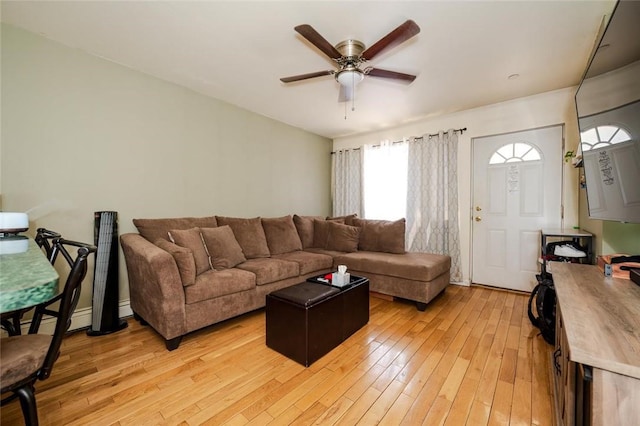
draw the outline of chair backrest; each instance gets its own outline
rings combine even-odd
[[[56,238],[60,238],[61,236],[60,234],[50,230],[43,228],[37,228],[36,234],[35,241],[40,248],[44,249],[47,258],[53,265],[53,262],[51,257],[53,248],[51,241]]]
[[[81,284],[87,273],[87,260],[89,255],[96,252],[97,248],[92,245],[68,240],[58,237],[53,239],[51,250],[51,263],[55,262],[58,254],[62,254],[71,267],[71,270],[66,281],[61,297],[54,334],[47,354],[45,358],[44,363],[38,374],[38,378],[42,380],[48,378],[55,362],[58,356],[63,337],[68,330],[71,324],[71,317],[77,304],[80,294]],[[78,247],[77,254],[75,260],[66,247],[67,246]],[[35,315],[42,315],[37,307]]]

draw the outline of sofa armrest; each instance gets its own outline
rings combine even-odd
[[[181,279],[176,263],[171,254],[153,244],[140,235],[133,233],[127,233],[120,236],[120,242],[123,249],[128,274],[131,306],[132,310],[146,321],[160,334],[168,340],[185,334],[185,297]]]

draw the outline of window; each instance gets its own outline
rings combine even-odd
[[[599,126],[581,132],[582,152],[631,140],[629,133],[625,130],[619,127],[612,125],[605,125]]]
[[[408,158],[408,143],[384,143],[378,146],[371,146],[365,147],[364,155],[363,186],[364,217],[368,219],[385,220],[395,220],[406,217],[407,174]]]
[[[527,143],[518,142],[520,143],[513,143],[505,145],[498,149],[491,157],[489,163],[492,164],[500,164],[518,162],[541,160],[541,155],[537,148]]]

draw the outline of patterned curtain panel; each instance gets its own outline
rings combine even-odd
[[[457,146],[458,138],[456,132],[451,129],[447,133],[441,132],[436,136],[425,135],[422,140],[411,140],[409,144],[407,198],[407,246],[409,251],[425,252],[449,255],[452,259],[451,274],[451,281],[461,281],[458,211],[457,167]]]
[[[332,186],[333,216],[341,216],[355,213],[362,218],[362,149],[336,151],[332,156]]]

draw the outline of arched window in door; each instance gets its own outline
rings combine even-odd
[[[632,140],[630,134],[624,129],[614,125],[603,125],[588,129],[582,132],[581,131],[582,152],[586,151]]]
[[[494,152],[490,159],[489,164],[500,164],[517,162],[536,161],[542,158],[539,150],[535,147],[527,143],[519,142],[504,145]]]

